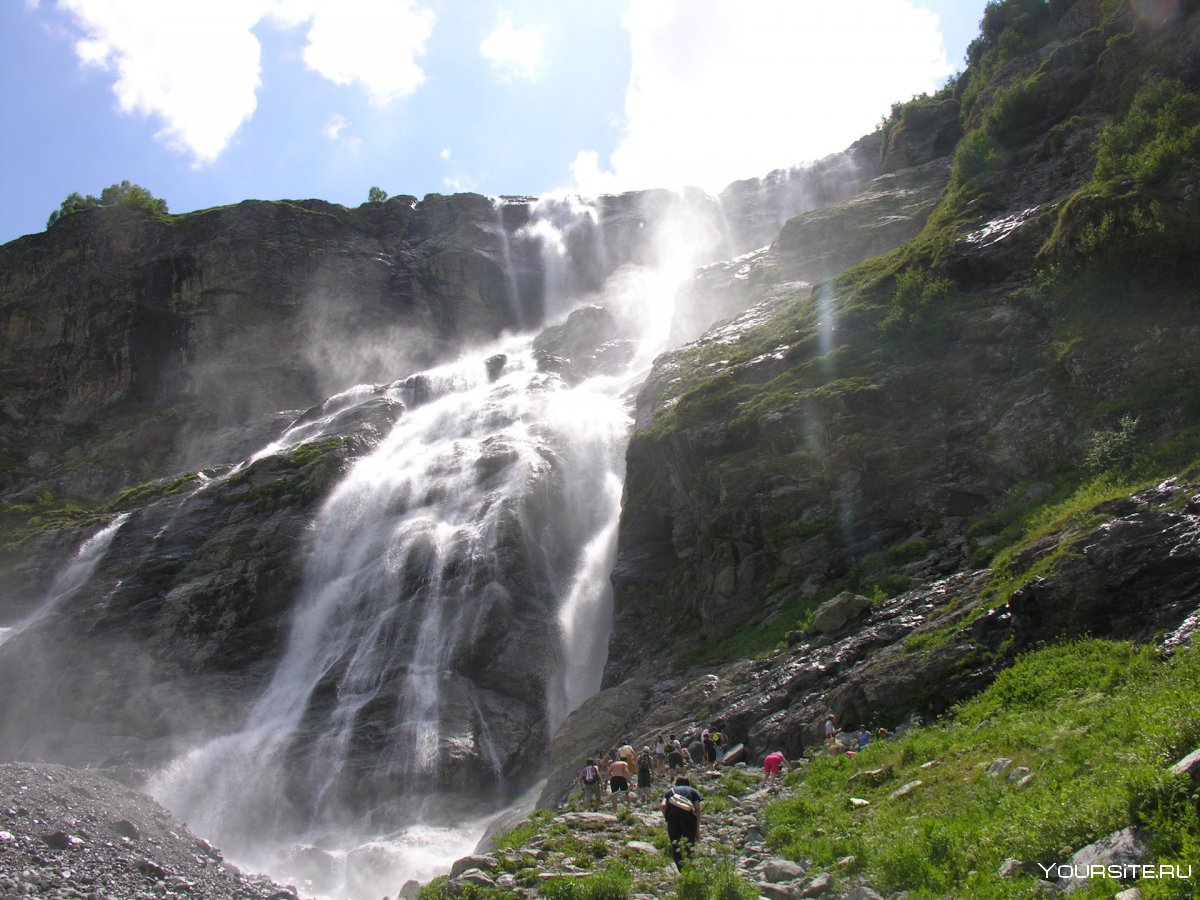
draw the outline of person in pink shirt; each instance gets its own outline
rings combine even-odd
[[[780,774],[785,766],[790,770],[791,767],[783,753],[777,750],[764,757],[763,763],[763,767],[767,782],[770,783]]]

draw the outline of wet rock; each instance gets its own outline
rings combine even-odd
[[[813,631],[828,634],[838,632],[850,622],[859,617],[870,608],[870,602],[868,598],[845,591],[820,606],[815,614],[811,627]]]

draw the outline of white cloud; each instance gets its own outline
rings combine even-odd
[[[436,17],[413,0],[171,0],[58,0],[58,6],[72,14],[82,34],[74,46],[80,62],[116,73],[113,89],[120,110],[162,120],[159,137],[174,149],[190,154],[198,166],[211,162],[225,150],[242,124],[255,113],[261,78],[261,45],[251,29],[267,16],[285,24],[310,26],[303,55],[306,66],[337,85],[359,84],[374,101],[383,103],[413,92],[425,78],[418,64]]]
[[[117,73],[113,88],[121,112],[160,117],[163,123],[159,136],[171,147],[191,154],[198,165],[213,161],[256,109],[255,93],[260,84],[260,45],[250,30],[261,14],[256,4],[239,0],[163,3],[158,0],[59,0],[60,7],[72,13],[85,34],[74,47],[81,62]]]
[[[323,130],[324,135],[331,140],[337,140],[348,126],[349,122],[342,114],[334,114],[326,123]]]
[[[424,73],[417,61],[422,56],[436,20],[434,13],[411,0],[275,0],[271,12],[275,18],[289,24],[310,23],[303,58],[308,68],[339,85],[360,84],[376,103],[386,103],[412,93],[424,81]]]
[[[439,155],[442,160],[449,160],[451,157],[451,150],[448,146],[440,151]]]
[[[633,0],[622,21],[630,35],[632,66],[626,94],[624,132],[605,169],[594,151],[582,151],[571,166],[578,188],[588,193],[664,185],[694,184],[715,191],[732,181],[814,159],[843,148],[872,129],[894,101],[938,87],[953,70],[946,60],[936,16],[903,0],[843,0],[837,4],[812,0],[745,0],[734,5],[717,0]]]
[[[543,28],[516,28],[507,14],[502,13],[495,29],[480,44],[480,55],[491,63],[494,71],[502,78],[508,79],[513,78],[535,79],[544,68],[545,54],[545,33]]]

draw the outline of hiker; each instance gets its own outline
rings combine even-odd
[[[824,737],[827,742],[836,740],[838,730],[835,721],[835,716],[831,712],[827,717],[824,724]]]
[[[637,764],[635,751],[627,740],[617,749],[617,756],[625,762],[629,766],[631,774],[635,770]]]
[[[644,746],[642,752],[639,756],[637,762],[637,785],[639,792],[639,799],[643,790],[647,791],[651,788],[652,771],[652,767],[654,763],[654,759],[651,754],[649,746]]]
[[[719,766],[724,764],[726,748],[726,738],[724,734],[714,729],[711,737],[715,750],[715,763]]]
[[[687,746],[681,745],[679,749],[682,759],[682,768],[685,770],[690,768],[694,765],[690,750]]]
[[[598,810],[602,776],[594,757],[588,757],[584,766],[581,770],[578,779],[582,792],[583,799],[588,808],[594,811]]]
[[[612,807],[613,811],[617,810],[618,801],[628,804],[629,796],[629,780],[631,773],[629,766],[622,758],[616,758],[609,766],[608,774]]]
[[[665,775],[667,766],[667,745],[661,732],[655,739],[655,775],[658,777]]]
[[[705,762],[710,765],[714,763],[716,759],[716,745],[714,739],[715,727],[711,724],[703,729],[700,736]]]
[[[612,762],[612,758],[608,751],[601,750],[597,752],[597,764],[601,772],[601,792],[607,792],[609,785],[609,769]]]
[[[682,749],[678,741],[672,741],[671,748],[667,754],[667,763],[672,773],[676,773],[683,769],[684,763],[684,759]]]
[[[692,849],[699,842],[702,796],[690,783],[688,777],[680,775],[675,780],[675,785],[668,790],[660,802],[660,806],[665,818],[674,861],[677,868],[681,868],[685,856],[690,856]]]
[[[860,728],[857,734],[856,739],[857,748],[861,750],[868,745],[871,736],[865,725],[860,725]]]
[[[782,751],[777,750],[764,757],[763,766],[766,782],[771,784],[782,771],[785,765],[790,772],[792,767]]]

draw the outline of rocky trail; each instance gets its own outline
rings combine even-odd
[[[635,874],[633,897],[643,900],[673,896],[679,875],[672,861],[659,801],[671,782],[663,776],[614,813],[606,803],[599,811],[587,811],[577,798],[567,802],[553,817],[535,816],[536,833],[523,842],[488,854],[468,856],[455,862],[445,886],[448,895],[473,885],[493,887],[531,898],[539,896],[539,885],[563,878],[588,879],[603,871],[609,861],[617,861]],[[768,784],[760,771],[740,764],[722,769],[692,769],[688,779],[704,796],[700,842],[693,855],[697,862],[731,866],[741,880],[767,898],[833,897],[866,900],[882,896],[844,874],[775,857],[765,843],[767,805],[795,793],[784,778]],[[417,897],[418,884],[409,882],[399,896]],[[842,869],[849,869],[854,860],[842,860]],[[512,834],[522,834],[520,825]]]

